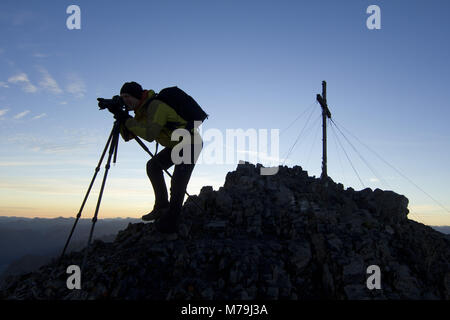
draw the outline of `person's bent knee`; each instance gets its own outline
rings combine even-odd
[[[148,176],[149,175],[151,175],[153,173],[160,171],[162,171],[162,169],[158,163],[157,163],[153,158],[148,161],[146,167]]]

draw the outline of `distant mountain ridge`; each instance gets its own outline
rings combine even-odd
[[[0,280],[7,275],[16,274],[23,272],[30,272],[61,253],[71,229],[75,221],[75,218],[66,218],[62,217],[54,218],[40,218],[8,217],[0,216]],[[135,223],[139,221],[138,219],[128,218],[114,218],[110,219],[99,219],[96,224],[94,235],[94,239],[100,239],[106,242],[113,241],[116,234],[130,223]],[[69,252],[73,250],[81,250],[86,245],[90,228],[92,224],[91,219],[80,219],[68,249]]]
[[[442,233],[446,234],[450,234],[450,226],[430,226],[434,229]]]

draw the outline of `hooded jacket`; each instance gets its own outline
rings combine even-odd
[[[180,141],[172,141],[171,136],[173,131],[179,128],[185,128],[188,122],[178,115],[175,110],[165,103],[159,100],[155,99],[150,102],[150,104],[146,105],[149,100],[155,96],[155,90],[145,90],[139,105],[134,111],[136,117],[127,119],[124,125],[130,131],[134,134],[150,142],[155,140],[163,146],[173,148]],[[121,134],[125,141],[129,141],[132,138],[122,127]]]

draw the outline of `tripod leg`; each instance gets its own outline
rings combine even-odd
[[[97,166],[95,169],[95,172],[93,177],[91,181],[85,196],[73,226],[60,257],[61,260],[67,249],[68,245],[70,241],[77,224],[80,218],[86,202],[90,193],[92,187],[98,173],[100,169],[101,164],[103,161],[104,157],[113,137],[114,129],[114,125],[113,128],[108,139]]]
[[[85,253],[82,264],[81,270],[83,270],[87,259],[89,248],[92,238],[95,225],[96,221],[97,223],[97,218],[100,206],[105,185],[108,173],[110,167],[111,159],[114,153],[117,148],[119,140],[120,129],[120,125],[116,120],[113,130],[113,136],[110,147],[109,152],[107,163],[105,167],[105,171],[100,191],[94,216],[92,220],[92,224],[88,241],[87,245],[85,249]]]
[[[118,148],[118,144],[119,138],[117,138],[117,140],[115,144],[114,153],[113,161],[114,165],[116,163]]]

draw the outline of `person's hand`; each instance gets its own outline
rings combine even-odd
[[[131,117],[128,113],[128,111],[122,110],[123,109],[116,111],[114,114],[114,118],[120,122],[124,123],[128,118],[132,118]]]

